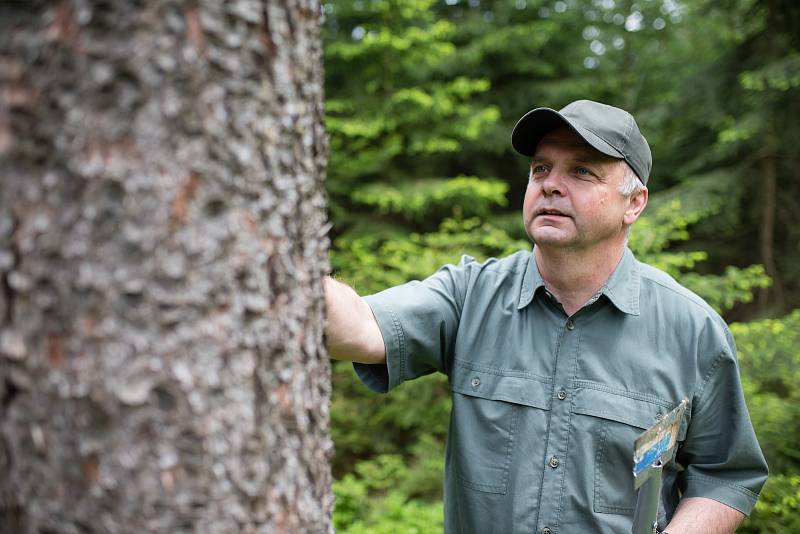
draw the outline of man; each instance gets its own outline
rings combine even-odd
[[[408,283],[362,299],[345,285],[326,279],[327,341],[332,357],[352,360],[362,381],[374,391],[385,392],[404,381],[436,370],[448,374],[453,404],[446,453],[445,496],[445,530],[449,533],[630,533],[636,497],[631,476],[633,440],[686,397],[690,403],[680,427],[677,455],[664,469],[658,527],[671,534],[719,534],[732,532],[753,507],[768,471],[750,423],[739,380],[734,342],[724,322],[707,304],[660,271],[638,262],[626,246],[628,231],[647,205],[651,152],[632,116],[623,110],[583,99],[556,111],[540,107],[523,116],[512,133],[512,146],[532,161],[523,210],[524,225],[534,244],[534,250],[480,263],[465,256],[459,266],[446,266],[424,281]]]

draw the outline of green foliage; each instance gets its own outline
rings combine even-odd
[[[741,534],[785,534],[791,532],[800,532],[800,475],[773,475],[767,482],[756,505],[755,512],[742,525],[737,531]]]
[[[370,293],[414,279],[424,279],[443,265],[457,263],[462,254],[467,254],[482,260],[491,257],[501,257],[530,246],[528,242],[512,238],[503,230],[476,217],[465,219],[448,218],[443,221],[437,231],[422,234],[416,233],[394,239],[384,239],[377,235],[365,235],[356,237],[344,236],[337,241],[337,250],[330,256],[336,274],[347,281],[352,281],[357,290]]]
[[[694,26],[703,27],[693,42],[705,41],[692,60],[696,72],[683,81],[672,106],[674,113],[663,121],[662,128],[674,148],[663,162],[679,177],[725,169],[735,179],[739,190],[725,199],[725,206],[739,210],[739,217],[725,237],[735,235],[735,240],[720,239],[713,230],[696,235],[706,238],[716,266],[739,263],[740,258],[760,254],[767,273],[775,279],[767,294],[775,298],[773,313],[780,314],[791,308],[783,298],[786,291],[792,292],[790,299],[797,303],[800,273],[792,267],[800,261],[798,211],[795,200],[800,192],[800,182],[796,178],[793,140],[800,135],[800,66],[800,4],[791,1],[741,0],[698,0],[687,3]],[[775,219],[774,232],[769,221]]]
[[[739,81],[744,90],[763,92],[771,89],[781,91],[786,91],[800,86],[800,54],[796,52],[788,54],[789,55],[760,68],[754,70],[742,72],[739,76]]]
[[[691,271],[708,258],[708,252],[700,250],[687,251],[677,250],[667,250],[670,245],[688,240],[690,226],[717,212],[719,205],[714,203],[699,205],[692,209],[683,208],[680,198],[673,198],[667,202],[661,202],[637,222],[633,229],[629,245],[639,259],[670,274],[686,287],[698,294],[719,312],[727,311],[739,303],[752,302],[754,290],[769,286],[770,280],[761,265],[752,265],[744,268],[728,265],[721,274],[702,274]]]
[[[800,436],[800,393],[797,386],[800,375],[800,309],[795,311],[780,319],[767,319],[745,323],[735,323],[731,325],[739,353],[740,366],[750,411],[760,442],[773,474],[800,474],[800,450],[796,447]],[[773,491],[777,491],[784,486],[776,486]]]
[[[760,391],[776,393],[782,397],[800,400],[797,384],[800,383],[800,360],[797,355],[800,350],[800,310],[796,310],[781,319],[767,319],[745,323],[735,323],[730,326],[736,340],[741,362],[742,373],[750,380],[754,382]]]
[[[762,492],[754,513],[738,531],[746,534],[795,532],[800,529],[800,456],[797,445],[800,434],[800,396],[797,385],[800,374],[800,309],[781,319],[769,319],[747,323],[737,323],[730,326],[738,345],[741,369],[748,399],[748,405],[761,445],[770,465],[771,476]]]
[[[370,183],[395,184],[431,176],[431,161],[461,150],[464,144],[475,140],[499,118],[495,106],[476,106],[474,96],[488,90],[491,84],[487,79],[472,77],[466,73],[448,74],[446,64],[456,55],[456,47],[452,40],[456,28],[452,22],[436,17],[432,8],[436,2],[425,0],[400,0],[370,3],[358,1],[326,3],[325,61],[327,73],[326,125],[330,138],[329,187],[333,209],[343,223],[352,207],[350,197],[353,187]]]
[[[753,301],[755,289],[770,287],[771,279],[767,276],[762,265],[752,265],[744,269],[733,266],[727,266],[721,275],[700,274],[695,272],[682,274],[679,279],[683,285],[701,296],[714,308],[720,313],[732,309],[737,303],[748,303]]]
[[[694,268],[696,263],[705,259],[708,255],[703,252],[684,252],[665,253],[666,249],[673,243],[689,240],[689,226],[696,223],[704,217],[715,211],[715,207],[704,207],[692,210],[682,209],[681,199],[673,199],[672,201],[652,209],[644,214],[632,229],[629,246],[639,259],[667,272],[676,277],[682,270]]]
[[[382,454],[403,454],[406,458],[425,451],[423,445],[439,444],[440,451],[427,453],[436,456],[443,452],[442,444],[445,438],[450,407],[449,389],[444,376],[440,375],[425,376],[392,392],[391,396],[383,396],[368,392],[355,376],[350,363],[334,362],[333,383],[334,393],[331,406],[332,436],[337,447],[335,475],[349,470],[362,458]],[[430,484],[421,485],[427,495],[436,495],[440,485],[438,480],[432,489]],[[425,406],[425,410],[414,409],[417,404]]]
[[[410,499],[409,495],[419,494],[415,490],[413,474],[422,472],[436,478],[440,485],[443,474],[443,465],[441,451],[437,449],[434,454],[438,460],[423,459],[421,466],[407,465],[407,461],[399,455],[388,454],[380,455],[371,460],[359,462],[352,471],[334,483],[333,487],[336,497],[334,524],[338,532],[350,534],[395,533],[400,532],[412,534],[440,533],[443,529],[442,500]]]
[[[492,206],[505,206],[507,202],[505,195],[509,187],[505,182],[468,176],[461,176],[447,180],[432,180],[408,182],[401,187],[386,184],[376,183],[357,188],[352,193],[352,200],[375,207],[379,213],[392,213],[400,215],[409,220],[420,221],[442,212],[466,216],[474,215],[484,217],[489,216]]]

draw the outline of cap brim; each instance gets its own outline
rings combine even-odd
[[[614,158],[624,159],[624,155],[608,143],[587,129],[573,123],[566,117],[557,111],[550,108],[536,108],[523,116],[515,126],[512,132],[512,147],[521,154],[530,157],[534,155],[536,148],[543,137],[552,130],[564,125],[568,126],[591,146],[600,152]]]

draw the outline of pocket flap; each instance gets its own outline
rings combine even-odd
[[[456,359],[450,375],[451,390],[464,395],[493,400],[504,401],[549,410],[552,393],[552,380],[522,371],[496,369]]]
[[[615,421],[645,430],[655,424],[661,416],[666,415],[672,408],[668,402],[632,393],[630,396],[603,390],[584,387],[577,387],[573,399],[573,412]]]

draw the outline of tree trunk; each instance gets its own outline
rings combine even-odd
[[[4,3],[0,8],[0,512],[0,532],[329,532],[332,502],[329,465],[332,448],[328,433],[329,364],[322,343],[324,304],[320,277],[327,270],[323,181],[326,147],[322,124],[322,83],[318,3],[311,1],[264,2],[255,0],[146,0],[138,1],[65,0]]]
[[[784,304],[784,295],[782,281],[775,262],[774,245],[774,237],[778,171],[777,173],[776,141],[773,136],[768,136],[760,160],[762,172],[758,179],[761,191],[761,210],[759,226],[759,244],[760,259],[765,268],[765,272],[772,280],[771,288],[762,288],[759,293],[758,300],[759,309],[764,313],[770,303],[783,312]]]

